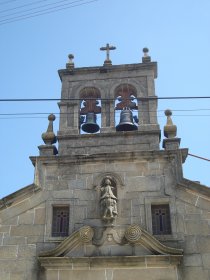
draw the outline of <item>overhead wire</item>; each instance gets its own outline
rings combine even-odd
[[[82,101],[85,99],[79,98],[68,98],[64,99],[52,98],[41,98],[35,99],[31,98],[33,99],[0,99],[0,102],[40,102],[45,101],[43,102],[50,101],[68,101],[66,102],[75,101]],[[21,112],[9,113],[5,112],[7,113],[0,113],[0,118],[2,119],[6,117],[9,119],[14,118],[25,116],[26,118],[33,115],[48,115],[51,113],[45,112]],[[210,108],[197,108],[193,109],[173,109],[173,112],[201,112],[210,111]],[[172,117],[209,117],[210,115],[208,114],[178,114],[174,113]],[[210,97],[207,96],[203,97],[197,97],[193,96],[195,97],[155,97],[155,99],[172,99],[170,98],[180,99],[187,98],[185,99],[193,98],[191,99],[198,98],[210,98]],[[139,112],[147,112],[156,114],[156,112],[158,113],[163,112],[166,110],[142,110]],[[55,112],[52,114],[60,115],[58,114],[63,115],[63,114],[70,115],[74,113],[69,112],[64,113],[60,112]],[[142,101],[149,100],[153,99],[153,97],[148,97],[150,98],[136,98],[136,100],[140,100]],[[107,100],[105,101],[110,100],[116,101],[116,99],[108,98],[101,98],[100,101]],[[120,114],[120,110],[115,110],[116,115]],[[132,112],[136,113],[139,109],[133,109]],[[95,98],[86,98],[86,100],[95,100]],[[163,115],[159,115],[156,117],[166,117]]]
[[[1,2],[0,5],[9,4],[7,3],[18,1],[16,0],[11,0],[9,1]]]
[[[16,17],[8,18],[1,20],[0,21],[0,25],[4,25],[10,23],[27,19],[39,16],[56,12],[67,9],[71,8],[88,4],[98,1],[99,0],[92,0],[88,1],[82,0],[76,0],[78,1],[73,1],[69,3],[64,4],[55,6],[53,7],[34,12],[21,15]],[[80,2],[82,1],[84,2],[80,3],[77,2]],[[76,3],[77,3],[79,4],[73,4]]]
[[[46,112],[31,112],[27,113],[25,112],[23,113],[0,113],[0,120],[3,119],[43,119],[47,118],[43,116],[44,117],[36,116],[38,115],[48,115],[52,113]],[[178,109],[172,110],[177,112],[180,111],[188,111],[186,112],[193,111],[199,111],[210,110],[209,108],[201,108],[197,109]],[[189,153],[188,154],[188,155],[202,160],[209,161],[210,161],[210,159],[205,158],[200,156]],[[73,113],[67,112],[69,113],[55,112],[52,114],[59,115],[73,115]],[[175,116],[197,116],[210,116],[210,115],[172,115]],[[120,114],[120,110],[118,110],[114,113],[119,114]],[[157,113],[158,112],[162,112],[165,110],[157,110]],[[166,117],[164,116],[156,116],[159,117]],[[156,111],[148,111],[151,112],[156,112]],[[135,110],[133,111],[137,111],[139,110]],[[35,116],[33,116],[34,114]],[[3,116],[5,117],[2,117]]]
[[[61,112],[18,112],[16,113],[0,113],[0,116],[10,116],[27,115],[42,115],[57,114],[64,115],[75,114],[72,112],[65,112],[67,113]],[[210,111],[210,108],[205,108],[207,109],[174,109],[173,112],[184,112],[205,111]],[[152,113],[160,112],[164,112],[165,110],[161,109],[163,110],[141,110],[141,113],[147,112]],[[120,114],[120,110],[115,110],[115,113]],[[138,112],[138,110],[131,110],[134,112]],[[176,115],[176,114],[172,116],[183,116],[181,115]],[[189,115],[188,116],[196,116],[198,115]],[[184,115],[185,117],[187,115]],[[205,115],[208,116],[210,115]],[[201,116],[203,116],[202,114]]]
[[[12,98],[10,99],[6,98],[4,99],[0,99],[0,102],[33,102],[52,101],[82,101],[85,99],[83,98]],[[165,97],[152,96],[148,97],[138,97],[134,99],[140,101],[159,100],[173,100],[193,99],[210,99],[210,96],[183,96]],[[97,98],[100,99],[102,101],[114,101],[117,99],[115,98]],[[87,100],[96,100],[96,98],[84,98]],[[132,100],[129,98],[127,99],[123,99],[126,100]]]
[[[42,8],[55,5],[60,3],[70,1],[68,0],[62,0],[58,1],[35,7],[25,10],[19,11],[5,15],[0,15],[0,20],[3,17],[8,17],[16,14],[20,14],[20,16],[30,15],[30,12],[29,14],[21,15],[21,13],[26,13],[35,10],[40,9],[42,10],[38,11],[36,11],[36,13],[40,12],[45,11],[45,9],[41,9]],[[0,12],[1,13],[8,12],[6,11],[21,9],[21,8],[26,6],[33,5],[33,3],[29,3],[18,7],[16,7],[9,9],[1,11]],[[71,2],[66,4],[65,5],[73,4],[79,2],[83,2],[86,0],[76,0]],[[50,1],[48,0],[44,0],[40,1],[37,1],[37,3],[45,1]],[[63,5],[61,5],[50,8],[53,9],[61,6]],[[14,19],[12,18],[7,18],[9,19],[5,19],[5,20]],[[35,1],[34,3],[36,3]]]
[[[0,119],[11,119],[30,118],[46,118],[47,115],[53,114],[58,116],[62,116],[66,115],[67,116],[74,115],[74,113],[72,112],[63,113],[61,112],[36,112],[28,113],[22,112],[24,113],[0,113]],[[173,114],[173,117],[210,117],[210,114],[202,114],[204,115],[192,114],[189,115],[185,114]],[[119,111],[115,111],[115,116],[119,116],[121,112]],[[165,115],[159,115],[158,113],[157,117],[160,118],[165,118]]]
[[[31,3],[23,4],[25,5],[18,6],[11,8],[3,10],[0,10],[0,13],[2,13],[15,10],[23,8],[29,6],[31,6],[35,4],[47,1],[50,1],[48,0],[38,0],[40,1],[36,1]],[[19,12],[21,12],[20,10]]]
[[[202,160],[209,161],[210,163],[210,159],[209,159],[199,156],[189,153],[188,154],[188,155]]]

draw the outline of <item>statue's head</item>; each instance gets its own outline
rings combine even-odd
[[[105,185],[111,185],[111,182],[109,178],[106,178],[105,181]]]

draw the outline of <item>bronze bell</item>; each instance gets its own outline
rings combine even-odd
[[[89,133],[93,133],[98,132],[100,128],[98,124],[96,122],[96,114],[92,112],[88,112],[86,115],[85,123],[84,124],[83,123],[81,127],[83,131]]]
[[[131,110],[127,108],[125,108],[121,111],[120,116],[120,121],[118,125],[116,127],[116,131],[133,131],[138,129],[138,127],[134,124],[133,119],[133,115]]]

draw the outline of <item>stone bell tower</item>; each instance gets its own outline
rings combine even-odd
[[[116,48],[108,44],[100,49],[106,52],[106,57],[103,66],[76,68],[73,61],[74,55],[70,55],[66,68],[58,71],[62,84],[61,101],[59,102],[60,114],[59,130],[56,137],[52,129],[53,115],[49,115],[49,126],[47,132],[41,135],[46,145],[39,146],[40,156],[32,159],[36,167],[36,184],[40,186],[46,194],[46,218],[45,242],[39,253],[39,261],[44,270],[46,279],[95,279],[113,280],[124,279],[154,279],[150,276],[157,272],[160,278],[164,279],[166,272],[168,279],[176,280],[176,269],[182,257],[182,248],[178,249],[177,242],[172,242],[181,234],[175,225],[174,219],[170,219],[170,211],[175,211],[174,200],[165,194],[169,184],[175,184],[176,178],[182,174],[181,163],[185,151],[180,152],[178,145],[169,152],[171,145],[171,139],[165,140],[165,151],[159,149],[160,135],[160,130],[157,120],[157,99],[155,92],[154,80],[157,76],[157,63],[151,61],[147,48],[143,49],[142,61],[136,64],[112,65],[109,52]],[[170,235],[170,243],[167,243],[167,237],[162,244],[153,234]],[[167,130],[169,135],[173,125],[169,113]],[[171,166],[179,162],[175,175]],[[177,143],[176,133],[174,132],[172,142]],[[58,150],[54,145],[55,139],[58,139]],[[157,216],[152,211],[157,211]]]
[[[59,143],[59,155],[67,155],[71,154],[84,155],[112,152],[122,153],[126,151],[151,150],[159,150],[160,130],[157,121],[157,100],[155,95],[154,80],[157,76],[157,64],[151,60],[147,53],[148,49],[144,48],[144,56],[141,63],[137,64],[119,65],[113,65],[108,55],[111,48],[108,44],[105,48],[107,56],[103,66],[97,67],[93,67],[75,68],[72,60],[73,56],[70,54],[70,61],[64,70],[59,70],[59,74],[62,84],[61,102],[59,104],[61,114],[59,131],[57,136]],[[118,126],[120,119],[120,115],[123,119],[121,119],[122,125]],[[100,125],[96,120],[100,120]],[[116,126],[119,131],[116,132]],[[129,130],[135,130],[133,133]],[[134,119],[139,123],[135,123]]]
[[[50,113],[47,131],[42,134],[44,144],[39,146],[39,155],[30,157],[35,169],[34,183],[0,200],[0,280],[161,280],[208,280],[210,273],[210,191],[208,187],[183,177],[182,166],[188,154],[188,149],[180,148],[180,140],[177,136],[177,126],[173,123],[171,109],[164,110],[167,120],[162,133],[164,138],[160,147],[160,130],[157,120],[157,98],[155,94],[154,80],[157,76],[157,64],[151,61],[147,48],[143,49],[142,61],[134,64],[113,65],[109,53],[117,48],[108,44],[100,49],[107,54],[102,66],[78,68],[74,66],[73,55],[69,55],[69,61],[64,69],[58,71],[62,84],[61,98],[59,103],[60,113],[59,130],[56,134],[53,130],[54,115]]]

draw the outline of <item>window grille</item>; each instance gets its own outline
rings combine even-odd
[[[67,206],[53,206],[53,211],[52,230],[52,236],[55,237],[59,237],[68,236],[69,232],[69,207]]]
[[[152,216],[152,227],[153,233],[154,235],[158,235],[171,234],[171,228],[170,211],[168,203],[163,205],[153,205],[151,206]]]

